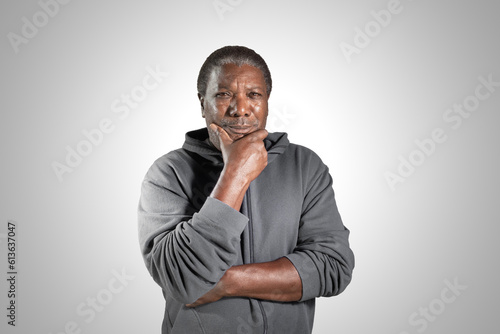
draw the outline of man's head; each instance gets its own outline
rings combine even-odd
[[[201,104],[202,116],[205,118],[211,142],[219,149],[218,135],[208,127],[213,123],[223,128],[234,141],[256,130],[265,128],[268,111],[268,101],[272,86],[271,76],[265,61],[254,51],[245,47],[237,46],[227,46],[216,51],[209,56],[201,68],[198,79],[198,96]]]

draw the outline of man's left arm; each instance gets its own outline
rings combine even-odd
[[[192,304],[186,306],[193,307],[216,301],[224,297],[245,297],[284,302],[297,301],[301,298],[302,290],[302,284],[300,276],[294,266],[285,256],[281,258],[270,262],[246,264],[232,267],[228,269],[214,289],[211,290]]]
[[[293,253],[286,256],[293,264],[302,280],[302,295],[300,299],[302,301],[321,296],[326,297],[338,295],[348,286],[351,280],[355,262],[353,253],[349,244],[349,230],[344,226],[336,204],[334,192],[332,186],[332,179],[326,166],[315,156],[319,160],[318,169],[314,173],[315,177],[309,190],[306,194],[302,210],[301,225],[299,229],[298,243]]]
[[[193,307],[218,300],[224,297],[246,297],[285,302],[306,300],[321,296],[327,297],[337,295],[343,291],[350,282],[354,265],[354,256],[348,242],[349,232],[344,226],[337,208],[332,185],[332,180],[327,168],[315,154],[317,161],[316,169],[308,175],[314,175],[306,186],[306,191],[299,230],[298,243],[293,253],[287,255],[274,261],[269,262],[248,264],[231,267],[220,280],[216,287],[189,306]]]

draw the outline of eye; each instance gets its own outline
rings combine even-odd
[[[230,93],[228,92],[219,92],[215,94],[215,97],[218,98],[226,98],[230,97]]]
[[[259,98],[263,95],[257,92],[250,92],[250,94],[249,94],[251,98]]]

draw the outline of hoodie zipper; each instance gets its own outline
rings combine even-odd
[[[250,262],[254,264],[254,249],[253,228],[252,215],[251,206],[250,185],[247,191],[247,206],[249,222],[249,235],[250,243],[249,241],[250,255]],[[263,326],[264,330],[263,334],[267,334],[267,328],[268,326],[267,321],[267,317],[263,306],[261,301],[257,300],[263,319]]]

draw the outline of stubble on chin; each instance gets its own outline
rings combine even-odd
[[[218,132],[213,131],[210,127],[207,126],[207,128],[209,136],[209,141],[213,147],[214,147],[218,150],[221,151],[220,146],[220,139],[217,133]]]

